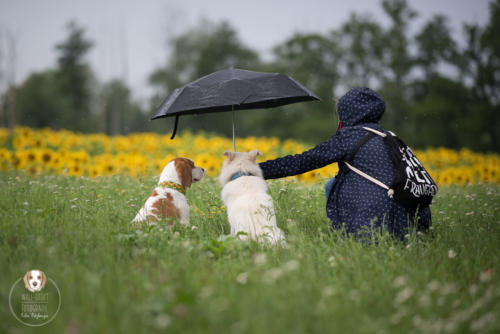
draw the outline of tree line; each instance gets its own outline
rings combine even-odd
[[[273,48],[271,60],[263,60],[260,54],[241,41],[236,30],[229,23],[202,21],[196,26],[170,40],[167,61],[150,75],[149,82],[156,92],[146,108],[133,100],[130,88],[120,79],[102,83],[97,80],[85,57],[93,46],[84,29],[74,22],[67,24],[67,38],[55,46],[58,62],[55,68],[32,74],[18,85],[8,85],[0,98],[0,126],[19,124],[37,127],[63,128],[84,132],[103,132],[113,135],[144,131],[170,132],[173,127],[173,119],[149,121],[159,103],[175,88],[214,71],[230,67],[287,74],[298,80],[321,98],[322,102],[301,103],[273,109],[243,111],[236,113],[237,135],[274,136],[317,143],[330,137],[336,130],[333,98],[338,98],[351,87],[366,86],[377,90],[387,102],[387,110],[382,121],[383,126],[394,131],[414,147],[441,146],[456,148],[466,147],[478,151],[500,151],[500,30],[500,0],[492,0],[489,5],[489,19],[484,25],[464,24],[460,41],[453,37],[447,17],[439,14],[431,18],[414,34],[409,29],[418,14],[406,0],[382,0],[381,5],[389,23],[385,26],[368,15],[353,13],[340,27],[325,34],[297,33]],[[229,136],[231,132],[231,115],[224,113],[180,117],[179,130],[205,131]]]

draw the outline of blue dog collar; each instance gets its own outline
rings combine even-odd
[[[233,181],[242,176],[253,176],[252,174],[245,172],[240,171],[236,173],[231,176],[230,181]]]

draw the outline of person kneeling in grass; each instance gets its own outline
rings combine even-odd
[[[413,222],[417,223],[417,230],[427,230],[431,223],[431,212],[429,206],[412,209],[406,208],[389,197],[386,190],[363,177],[343,167],[343,162],[355,148],[360,140],[367,132],[363,127],[380,129],[379,122],[385,111],[385,103],[381,96],[369,88],[354,88],[339,99],[337,106],[339,121],[338,130],[331,138],[311,149],[300,154],[287,156],[264,162],[260,164],[265,179],[274,179],[301,174],[325,166],[334,162],[339,162],[339,172],[334,179],[330,180],[325,187],[326,205],[326,212],[328,217],[332,222],[332,228],[337,229],[344,227],[348,235],[361,236],[364,229],[375,229],[379,231],[385,230],[401,241],[412,227]],[[382,137],[376,136],[360,147],[354,157],[353,164],[371,176],[385,184],[391,184],[395,174],[395,166],[390,157]]]

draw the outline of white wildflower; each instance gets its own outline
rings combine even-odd
[[[334,295],[336,291],[334,287],[332,286],[325,286],[323,289],[322,293],[323,297],[330,297]]]
[[[413,291],[410,287],[406,287],[406,288],[400,291],[396,296],[394,301],[397,305],[401,304],[405,302],[413,295]]]
[[[262,265],[266,264],[267,260],[267,255],[264,253],[259,253],[254,256],[254,263],[259,266]]]
[[[405,308],[401,309],[393,315],[392,315],[390,319],[392,324],[398,324],[405,315],[406,317],[407,311],[404,309]]]
[[[448,258],[453,259],[455,258],[457,254],[453,249],[449,249],[448,254]]]
[[[214,312],[219,313],[217,312],[222,312],[228,308],[229,307],[229,303],[225,298],[221,297],[214,299],[211,304],[211,308]]]
[[[359,301],[360,297],[360,292],[359,294],[358,290],[354,289],[355,290],[350,291],[349,296],[351,300],[355,302]]]
[[[271,284],[273,283],[283,275],[283,270],[280,268],[272,268],[264,273],[263,277],[263,281],[266,283]]]
[[[247,272],[242,272],[236,277],[236,281],[241,284],[244,285],[248,282],[248,276],[249,276]]]
[[[213,292],[213,288],[210,286],[206,286],[202,288],[200,292],[200,297],[203,298],[210,298],[212,296]]]
[[[431,299],[429,295],[425,294],[424,294],[420,296],[419,301],[420,306],[424,307],[425,308],[429,307],[431,304]]]
[[[495,323],[497,322],[497,318],[494,312],[492,311],[491,311],[480,318],[474,321],[470,324],[470,330],[475,331],[473,332],[487,330],[492,328]]]
[[[401,287],[407,285],[408,279],[406,276],[400,276],[395,279],[393,284],[394,284],[395,287]]]
[[[299,262],[296,260],[291,260],[287,262],[282,266],[282,267],[285,272],[288,272],[293,271],[299,268]]]
[[[470,286],[469,289],[469,293],[473,296],[477,293],[479,289],[478,286],[479,285],[474,284]]]
[[[156,328],[159,329],[164,329],[168,327],[171,323],[171,318],[168,314],[164,313],[161,313],[157,316],[156,316],[153,323]]]
[[[489,282],[492,278],[492,272],[491,270],[487,270],[485,271],[480,273],[480,277],[479,278],[481,282]]]
[[[454,283],[447,283],[442,286],[440,290],[440,294],[445,296],[446,295],[452,294],[456,292],[457,288]]]
[[[427,289],[431,292],[433,292],[440,288],[440,283],[438,281],[434,280],[430,282],[429,282],[427,286]]]

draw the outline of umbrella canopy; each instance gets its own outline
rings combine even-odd
[[[175,90],[167,96],[151,119],[176,116],[175,126],[172,139],[175,135],[179,115],[184,115],[250,109],[270,108],[303,101],[319,100],[320,99],[298,82],[292,78],[282,74],[276,73],[257,72],[232,68],[218,71],[198,79]]]

